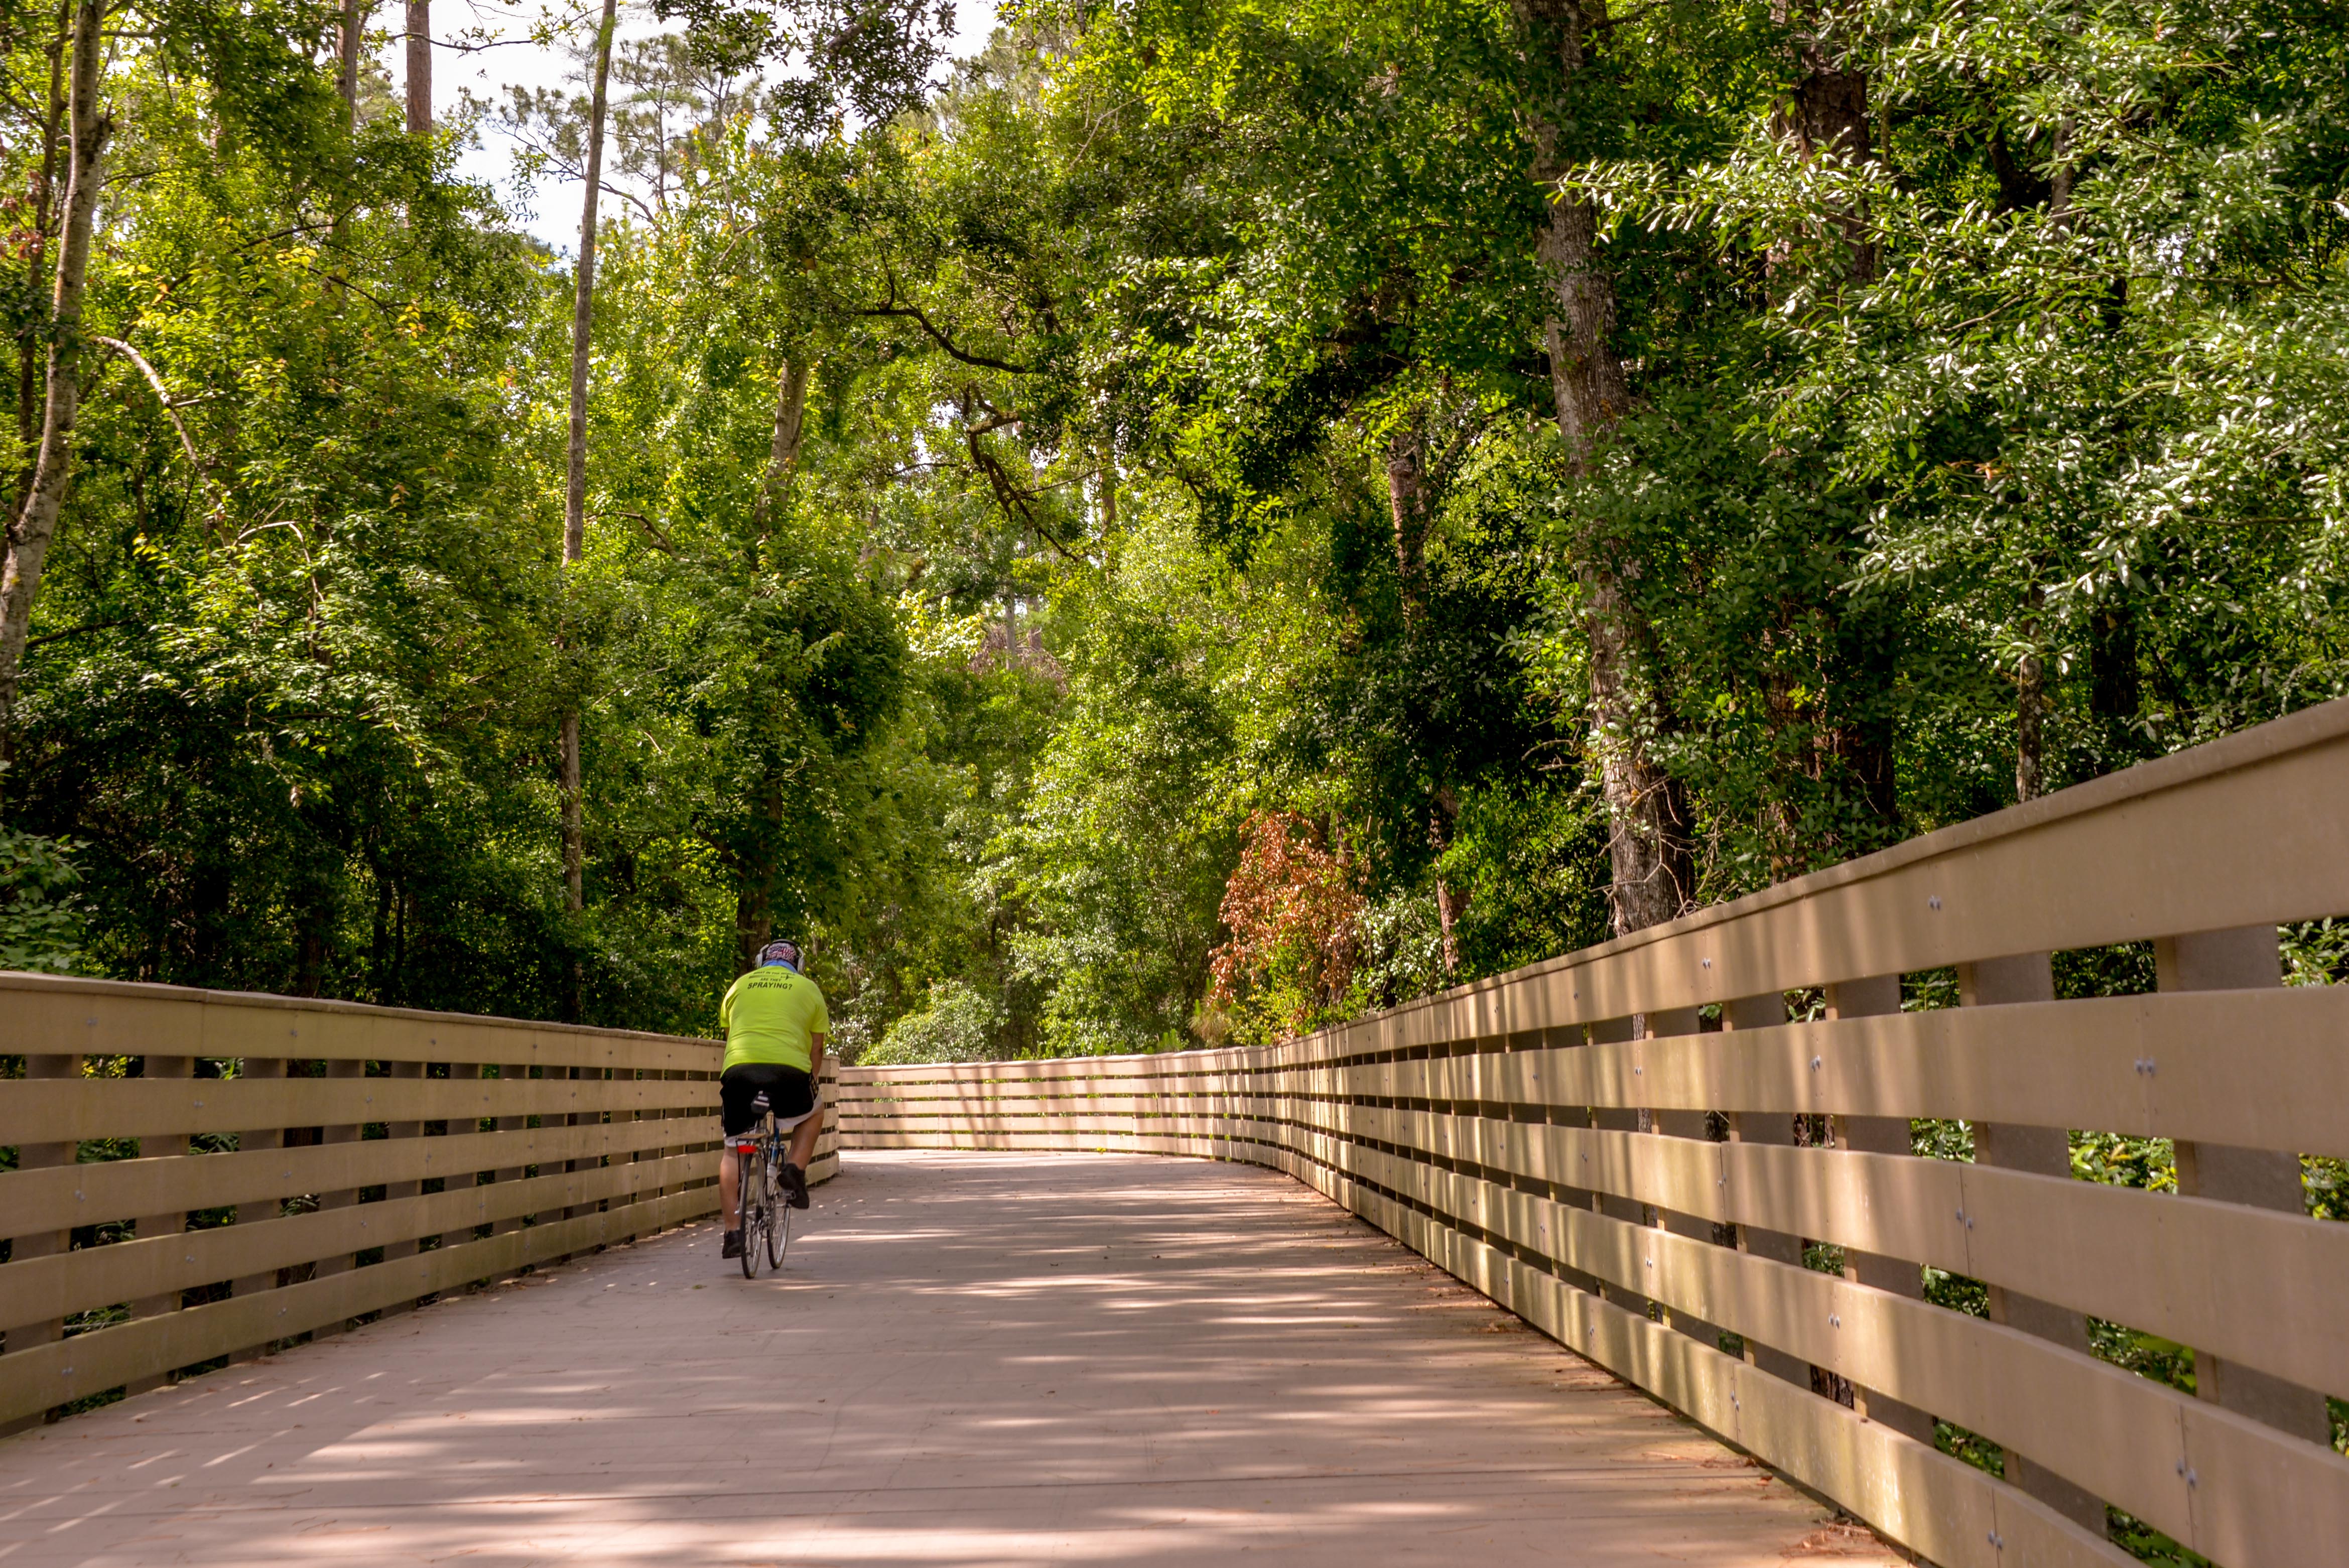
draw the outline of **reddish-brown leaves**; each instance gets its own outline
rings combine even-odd
[[[1244,989],[1265,993],[1263,1000],[1287,1003],[1290,1028],[1309,1028],[1317,1014],[1340,1006],[1353,975],[1357,955],[1358,920],[1364,903],[1356,872],[1342,852],[1324,849],[1313,823],[1292,812],[1259,811],[1249,819],[1238,864],[1227,882],[1220,916],[1231,937],[1212,954],[1213,992],[1217,1002],[1237,1004]]]

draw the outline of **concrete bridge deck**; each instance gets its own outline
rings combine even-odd
[[[781,1274],[747,1283],[718,1260],[715,1226],[693,1226],[487,1293],[459,1297],[0,1443],[0,1565],[462,1562],[469,1564],[1196,1564],[1251,1556],[1299,1564],[1753,1564],[1809,1559],[1894,1564],[1893,1552],[1284,1177],[1237,1165],[1132,1157],[862,1152],[822,1190]]]

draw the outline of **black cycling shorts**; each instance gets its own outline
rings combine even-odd
[[[815,1108],[814,1082],[807,1072],[783,1064],[745,1063],[725,1070],[719,1082],[724,1132],[730,1136],[749,1132],[757,1125],[761,1113],[752,1104],[756,1096],[764,1090],[771,1108],[781,1120],[804,1115]]]

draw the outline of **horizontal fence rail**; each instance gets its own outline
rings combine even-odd
[[[121,1388],[132,1392],[456,1290],[715,1213],[720,1047],[708,1040],[240,994],[0,973],[0,1057],[15,1057],[23,1076],[0,1080],[0,1146],[16,1156],[0,1179],[0,1432]],[[828,1103],[812,1181],[836,1171],[837,1109]]]
[[[2312,1175],[2349,1155],[2349,985],[2283,985],[2279,928],[2349,914],[2349,703],[2333,703],[1586,951],[1271,1047],[842,1072],[843,1147],[1102,1150],[1216,1157],[1274,1167],[1307,1182],[1543,1329],[1942,1566],[2127,1564],[2154,1530],[2226,1568],[2349,1562],[2349,1460],[2334,1449],[2349,1394],[2349,1224],[2313,1213]],[[2151,965],[2151,992],[2058,1000],[2055,957],[2123,944]],[[2079,1177],[2073,1152],[2122,1135],[2166,1173],[2137,1186]]]

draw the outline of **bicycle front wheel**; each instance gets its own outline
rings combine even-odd
[[[772,1208],[767,1198],[763,1159],[757,1151],[746,1151],[740,1157],[740,1201],[742,1235],[741,1269],[745,1279],[755,1279],[761,1253],[767,1249],[766,1235],[771,1222]]]

